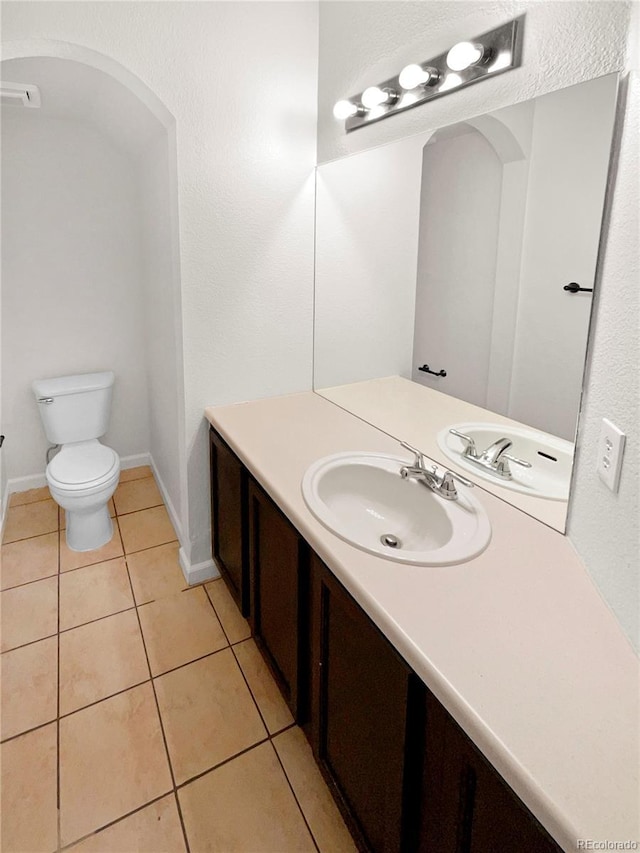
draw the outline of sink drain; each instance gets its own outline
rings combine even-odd
[[[381,543],[387,547],[392,548],[397,548],[401,547],[401,541],[395,536],[391,534],[385,534],[380,537]]]

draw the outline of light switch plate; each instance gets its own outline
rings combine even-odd
[[[598,450],[597,470],[601,479],[613,493],[618,491],[619,481],[626,435],[607,419],[603,417]]]

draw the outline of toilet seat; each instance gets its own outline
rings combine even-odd
[[[102,444],[97,440],[63,446],[61,450],[48,465],[46,473],[48,483],[60,490],[68,492],[83,491],[98,489],[108,484],[113,478],[118,476],[120,468],[118,455],[113,449]]]

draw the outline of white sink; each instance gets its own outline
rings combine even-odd
[[[457,485],[458,500],[444,500],[420,481],[400,478],[400,469],[408,464],[408,460],[382,454],[351,452],[324,457],[310,466],[302,481],[303,496],[310,510],[324,526],[341,538],[360,549],[394,561],[419,565],[449,565],[466,561],[476,556],[486,548],[491,538],[490,522],[479,501],[469,494],[469,488]]]
[[[546,433],[528,428],[514,427],[490,423],[455,423],[441,431],[437,437],[439,447],[456,465],[481,478],[511,490],[553,500],[568,500],[574,448],[572,443]],[[500,438],[508,438],[513,442],[506,452],[531,464],[530,469],[514,463],[509,463],[512,479],[504,479],[474,464],[463,457],[465,442],[449,432],[450,428],[474,438],[478,454]]]

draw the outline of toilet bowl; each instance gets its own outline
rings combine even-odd
[[[71,550],[84,551],[96,549],[109,542],[113,534],[113,524],[109,513],[108,504],[119,482],[120,462],[117,452],[95,440],[90,440],[64,446],[48,465],[46,471],[46,478],[52,498],[66,511],[66,531],[67,545]]]
[[[120,460],[116,451],[97,440],[107,432],[114,375],[110,370],[101,373],[81,374],[34,381],[32,385],[48,441],[62,447],[46,467],[46,478],[52,498],[66,511],[66,538],[68,547],[75,551],[87,551],[97,549],[109,542],[113,534],[113,524],[109,514],[108,503],[118,484],[120,469]]]

